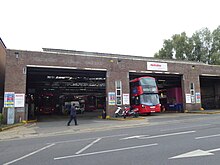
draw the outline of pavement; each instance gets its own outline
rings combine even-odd
[[[80,125],[75,126],[73,121],[70,126],[67,126],[68,117],[53,116],[53,117],[50,116],[41,118],[36,122],[26,123],[20,123],[13,125],[9,125],[3,129],[0,133],[0,141],[5,140],[25,138],[44,137],[50,136],[54,136],[68,134],[83,133],[85,132],[109,130],[115,129],[126,128],[145,126],[150,125],[149,120],[152,116],[142,116],[138,118],[127,118],[125,119],[121,118],[117,118],[103,119],[96,117],[87,118],[80,116],[78,118],[78,124]],[[199,110],[197,111],[192,111],[185,113],[160,113],[155,115],[154,118],[157,117],[164,118],[168,117],[189,115],[189,113],[202,114],[215,114],[220,113],[220,110],[205,110],[203,111]]]
[[[186,111],[184,112],[189,113],[202,114],[220,114],[220,110],[218,109],[216,110],[196,110]]]

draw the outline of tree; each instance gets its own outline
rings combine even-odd
[[[176,34],[172,36],[173,47],[175,52],[175,58],[178,59],[182,60],[186,59],[187,55],[186,56],[186,51],[188,48],[188,37],[187,37],[185,32],[184,32],[180,34]]]
[[[181,60],[185,60],[201,62],[209,64],[212,64],[219,65],[220,61],[220,26],[217,26],[219,27],[212,32],[207,28],[204,28],[200,30],[195,32],[191,37],[187,37],[186,33],[184,31],[180,34],[176,34],[171,37],[171,39],[165,40],[164,41],[163,46],[159,51],[158,53],[155,53],[154,57],[158,58],[167,59],[171,59],[175,58]]]
[[[212,47],[212,51],[211,49],[212,55],[210,60],[210,64],[215,64],[220,65],[220,26],[218,26],[217,29],[215,29],[212,33],[212,37],[213,41],[211,42],[213,42]]]
[[[194,47],[193,43],[193,39],[192,38],[188,38],[188,42],[187,40],[188,44],[186,48],[185,47],[186,60],[193,61],[195,61],[196,58],[193,54]]]
[[[164,59],[172,59],[173,57],[173,47],[172,40],[168,39],[169,40],[164,40],[163,48],[160,49],[159,52],[154,55],[154,57]]]
[[[195,61],[207,63],[209,64],[210,62],[211,57],[212,41],[212,36],[210,30],[209,30],[206,28],[197,31],[192,35],[192,39],[194,48],[192,55],[194,58],[195,56]]]
[[[220,65],[220,52],[216,52],[212,54],[211,63],[212,64],[216,65]]]

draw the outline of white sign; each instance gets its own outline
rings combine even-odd
[[[129,98],[129,94],[123,94],[123,105],[129,105],[130,103]]]
[[[15,107],[24,107],[25,103],[25,94],[15,94]]]
[[[187,94],[185,95],[186,97],[186,103],[191,103],[191,94]]]
[[[147,62],[147,70],[151,70],[162,71],[168,71],[167,63],[163,63],[153,62]]]
[[[7,108],[7,124],[14,124],[15,113],[14,110],[16,109],[12,108]]]

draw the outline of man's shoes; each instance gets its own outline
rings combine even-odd
[[[78,124],[75,124],[76,127]]]
[[[70,126],[70,124],[67,124],[67,126]]]

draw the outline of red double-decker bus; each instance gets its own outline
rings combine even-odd
[[[134,108],[138,108],[140,114],[147,114],[156,113],[161,111],[161,105],[159,101],[158,89],[157,86],[155,78],[147,76],[142,77],[136,78],[130,81],[131,100],[131,107]]]

